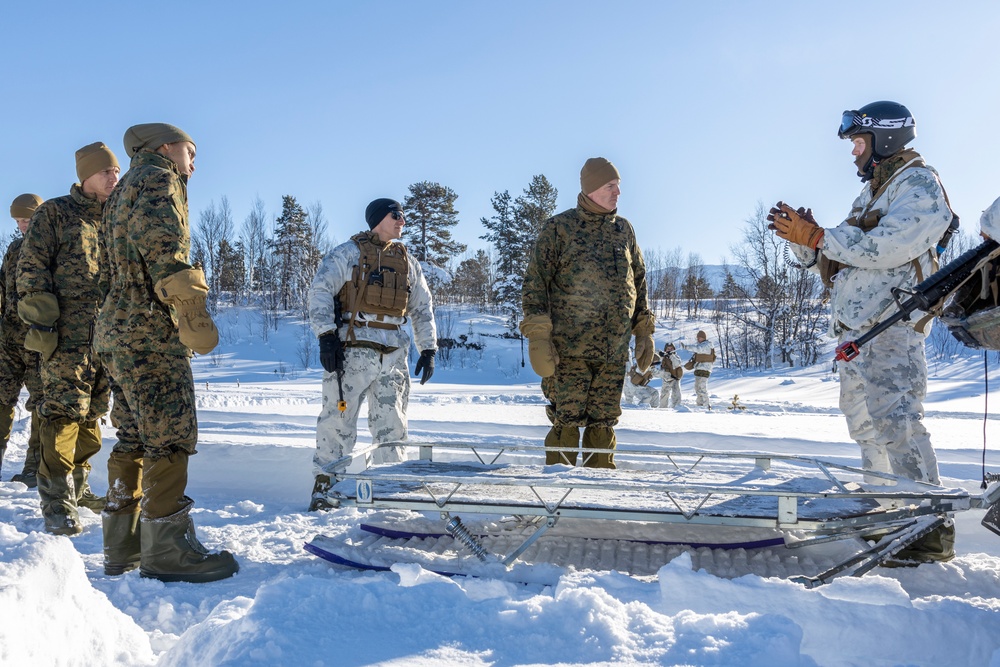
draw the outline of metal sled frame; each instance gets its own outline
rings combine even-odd
[[[507,566],[561,518],[770,528],[783,531],[788,548],[856,537],[888,535],[887,539],[819,575],[801,581],[816,586],[844,574],[859,576],[944,523],[947,514],[990,505],[1000,494],[998,487],[979,497],[961,489],[948,489],[809,457],[776,454],[620,447],[614,452],[618,470],[602,470],[564,466],[541,466],[537,463],[546,450],[540,446],[451,443],[405,443],[420,448],[419,460],[373,466],[358,472],[346,471],[375,450],[375,446],[359,451],[330,465],[339,504],[364,509],[398,509],[440,512],[443,519],[465,513],[533,517],[536,528],[521,545],[500,559]],[[886,485],[862,485],[863,476],[883,478]]]

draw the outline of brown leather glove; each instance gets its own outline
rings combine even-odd
[[[174,307],[177,315],[178,334],[181,342],[198,354],[208,354],[217,346],[219,337],[217,329],[205,305],[208,288],[202,268],[194,267],[180,271],[158,281],[155,286],[155,292],[161,301]]]
[[[644,372],[648,369],[652,362],[655,349],[655,343],[653,339],[653,334],[655,330],[655,319],[650,311],[645,311],[636,317],[633,324],[632,332],[635,337],[635,360],[639,371]]]
[[[57,298],[54,294],[47,292],[35,292],[24,295],[17,305],[18,315],[26,323],[30,325],[23,344],[26,349],[39,353],[44,361],[49,361],[58,345],[59,336],[55,325],[60,316],[60,311]]]
[[[526,316],[520,325],[521,333],[529,339],[529,359],[532,369],[541,377],[549,377],[553,375],[558,364],[558,355],[551,340],[551,333],[553,327],[550,316],[543,314]]]
[[[771,208],[767,217],[770,222],[768,228],[775,231],[778,236],[792,243],[805,246],[815,250],[825,233],[824,229],[818,226],[812,215],[811,209],[800,208],[794,211],[789,205],[779,201],[776,206]]]

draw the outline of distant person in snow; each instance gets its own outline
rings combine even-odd
[[[117,575],[139,566],[141,576],[165,581],[210,582],[234,575],[240,567],[229,551],[209,552],[198,541],[191,515],[194,501],[186,495],[190,457],[196,453],[198,428],[190,353],[209,354],[218,344],[218,331],[206,307],[208,288],[202,267],[188,263],[191,243],[187,184],[195,169],[196,146],[192,138],[178,127],[159,122],[131,126],[124,134],[124,148],[131,161],[129,169],[109,198],[104,213],[101,236],[108,291],[97,321],[94,344],[112,374],[114,397],[111,422],[117,426],[117,441],[108,460],[109,492],[103,518],[104,566],[106,575]]]
[[[654,409],[660,406],[660,396],[658,390],[650,385],[654,375],[653,368],[659,362],[658,355],[654,355],[654,359],[649,369],[642,373],[638,371],[636,363],[632,361],[628,366],[623,386],[622,397],[624,402],[631,404],[647,404]]]
[[[795,209],[780,201],[770,212],[771,228],[788,243],[801,264],[820,275],[831,291],[830,333],[843,342],[856,339],[895,311],[893,289],[909,290],[937,270],[939,254],[952,230],[954,216],[937,173],[907,144],[916,137],[914,118],[906,106],[881,100],[842,114],[838,137],[852,141],[855,167],[864,185],[847,218],[836,227],[820,228],[808,209]],[[921,313],[911,319],[899,321],[861,348],[858,358],[839,364],[840,401],[851,435],[861,447],[862,468],[935,484],[940,482],[936,455],[922,420],[927,381],[925,350],[926,331],[920,325]],[[903,560],[940,561],[953,558],[954,527],[949,524],[897,555]],[[879,477],[868,478],[869,483],[879,483]]]
[[[11,481],[21,482],[33,489],[37,483],[37,472],[40,460],[40,428],[36,408],[43,397],[43,388],[39,372],[38,353],[24,348],[28,326],[18,315],[17,306],[18,302],[16,272],[21,246],[32,214],[43,201],[37,194],[22,194],[14,199],[10,207],[11,214],[22,236],[11,241],[0,266],[0,354],[0,464],[12,431],[15,409],[23,386],[27,387],[29,395],[25,407],[31,415],[29,440],[22,471],[12,477]]]
[[[109,409],[110,385],[101,361],[92,348],[92,332],[101,302],[98,232],[106,200],[118,182],[120,170],[116,156],[103,142],[94,142],[76,151],[77,180],[67,195],[46,200],[34,210],[21,246],[17,266],[18,315],[28,325],[23,346],[39,353],[39,368],[44,394],[38,407],[41,458],[36,481],[47,533],[72,536],[83,532],[77,509],[82,505],[98,512],[104,509],[104,499],[92,493],[89,486],[90,459],[100,450],[102,439],[98,421]]]
[[[697,342],[693,345],[687,345],[681,342],[681,348],[694,353],[688,364],[689,370],[693,370],[694,380],[694,387],[696,395],[696,405],[711,410],[708,382],[716,357],[714,346],[708,341],[706,331],[699,330],[696,335]]]
[[[542,378],[542,391],[550,403],[546,411],[553,425],[545,439],[545,447],[568,448],[573,452],[547,451],[546,464],[576,464],[581,427],[583,431],[584,467],[614,468],[615,426],[621,413],[620,400],[631,338],[634,334],[638,372],[645,373],[653,358],[655,321],[648,305],[645,264],[631,223],[617,214],[621,178],[615,166],[603,157],[587,159],[580,176],[581,187],[577,207],[557,214],[542,225],[524,277],[522,298],[523,318],[519,329],[529,340],[529,354],[532,367]]]
[[[670,408],[677,407],[681,402],[680,381],[684,373],[683,364],[677,352],[674,344],[667,342],[664,347],[661,357],[661,363],[653,367],[653,375],[662,379],[659,408]]]
[[[327,510],[337,506],[336,499],[327,497],[332,485],[329,466],[354,451],[357,439],[357,420],[362,402],[368,401],[368,426],[375,445],[404,442],[407,437],[406,412],[410,388],[408,354],[411,340],[404,324],[410,323],[419,355],[414,371],[424,385],[433,375],[437,343],[432,298],[419,263],[399,240],[406,220],[398,201],[382,198],[371,201],[364,214],[369,228],[332,250],[320,263],[309,297],[311,327],[319,339],[320,359],[324,369],[323,404],[317,423],[317,449],[313,460],[314,486],[308,511]],[[403,460],[400,446],[381,447],[362,463],[389,463]]]

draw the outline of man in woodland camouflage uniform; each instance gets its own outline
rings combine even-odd
[[[230,552],[210,553],[198,541],[190,514],[194,500],[186,496],[189,456],[195,453],[198,436],[193,378],[190,362],[191,350],[205,355],[218,344],[218,332],[205,306],[208,289],[203,271],[189,263],[190,245],[187,182],[193,172],[196,147],[191,137],[178,128],[161,122],[131,126],[124,135],[124,147],[131,160],[130,169],[108,202],[102,227],[102,244],[106,254],[109,290],[97,322],[97,345],[116,383],[114,419],[118,439],[108,460],[109,494],[103,518],[105,572],[111,576],[140,566],[140,575],[167,581],[208,582],[231,576],[240,569]]]
[[[33,214],[20,251],[17,270],[18,314],[28,327],[23,346],[40,354],[44,396],[39,407],[41,453],[37,485],[47,532],[71,536],[81,532],[77,506],[88,502],[92,509],[102,510],[104,501],[88,493],[89,459],[101,449],[101,435],[97,420],[108,411],[110,392],[107,378],[92,348],[93,325],[100,305],[98,231],[104,204],[118,181],[119,165],[114,153],[99,141],[76,151],[77,182],[69,195],[44,201]]]
[[[583,466],[614,468],[615,426],[621,413],[620,399],[631,337],[636,336],[635,351],[638,371],[643,374],[651,364],[654,352],[653,332],[656,323],[648,307],[645,264],[631,224],[617,213],[620,176],[614,165],[604,158],[590,158],[581,171],[581,188],[577,207],[558,214],[542,225],[524,277],[521,332],[529,339],[529,355],[532,367],[542,378],[543,393],[550,402],[547,412],[553,424],[544,441],[547,448],[565,448],[573,451],[546,451],[546,464],[564,463],[575,466],[582,427],[584,449],[603,452],[584,454]]]
[[[43,393],[40,375],[38,354],[23,347],[28,326],[17,315],[17,301],[16,270],[24,235],[28,227],[30,217],[43,201],[39,196],[32,194],[22,194],[13,200],[10,211],[22,236],[13,240],[8,247],[0,267],[0,295],[2,302],[0,309],[0,460],[3,455],[12,432],[16,405],[23,385],[27,387],[29,395],[25,407],[30,414],[30,435],[22,471],[12,477],[11,481],[21,482],[33,489],[37,483],[36,476],[40,460],[40,437],[36,407],[40,401]]]
[[[406,412],[410,387],[407,357],[411,339],[403,325],[410,320],[417,349],[421,350],[415,369],[422,385],[433,375],[437,341],[431,294],[418,261],[410,257],[400,239],[405,221],[400,203],[382,197],[371,202],[364,213],[370,231],[361,232],[331,251],[320,263],[309,297],[311,326],[319,339],[321,362],[324,366],[323,405],[317,424],[317,449],[312,463],[315,480],[309,511],[330,510],[338,503],[327,495],[331,487],[330,466],[353,451],[357,440],[357,420],[362,402],[367,399],[369,427],[374,445],[402,442],[407,438]],[[391,446],[375,449],[370,460],[375,464],[402,460],[400,447]]]
[[[823,229],[812,218],[811,212],[779,202],[767,216],[778,236],[790,241],[790,247],[804,265],[820,274],[831,291],[830,333],[843,342],[856,339],[895,311],[894,289],[909,290],[936,270],[937,246],[949,230],[954,217],[936,171],[925,164],[919,154],[906,146],[916,135],[914,118],[903,105],[883,100],[843,114],[838,137],[852,141],[857,172],[864,185],[847,218],[839,226]],[[940,482],[936,455],[922,421],[927,382],[925,331],[916,326],[921,315],[896,323],[860,349],[858,357],[840,364],[840,404],[851,434],[861,448],[863,468],[935,484]],[[896,555],[912,561],[943,561],[954,557],[954,527],[949,523]],[[872,475],[867,481],[878,484],[880,479]]]

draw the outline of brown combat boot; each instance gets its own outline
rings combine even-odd
[[[95,512],[100,512],[104,510],[106,498],[93,493],[88,481],[90,469],[89,459],[99,451],[102,443],[101,434],[97,420],[88,420],[79,426],[75,457],[75,467],[73,471],[74,480],[77,485],[77,504],[88,508]]]
[[[72,475],[72,464],[79,427],[77,423],[65,418],[43,419],[41,421],[41,450],[42,458],[39,469],[38,486],[42,512],[47,532],[59,535],[75,535],[83,532],[77,509],[75,484]]]
[[[328,494],[332,488],[332,483],[331,478],[327,475],[320,474],[316,476],[311,496],[311,500],[308,509],[309,512],[320,511],[328,511],[339,507],[339,501],[329,498]]]
[[[545,438],[544,444],[548,448],[568,448],[574,451],[546,451],[546,465],[560,464],[564,465],[575,466],[577,459],[577,449],[579,445],[579,427],[573,426],[552,426]]]
[[[614,460],[614,451],[616,447],[616,435],[612,427],[590,425],[585,428],[583,436],[582,446],[585,451],[590,450],[609,450],[609,453],[585,453],[583,461],[583,467],[617,469]]]
[[[40,461],[40,424],[37,412],[33,410],[31,413],[29,439],[23,467],[21,472],[13,476],[11,481],[20,482],[24,484],[29,488],[35,488],[37,485],[37,473]]]

